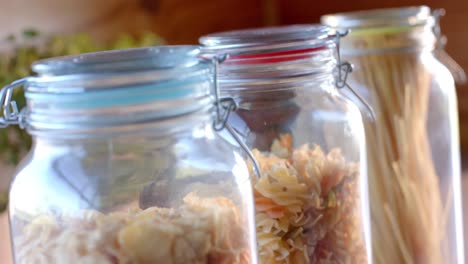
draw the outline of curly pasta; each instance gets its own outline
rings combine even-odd
[[[339,149],[333,149],[327,154],[318,146],[310,148],[307,144],[293,151],[290,146],[291,142],[290,136],[286,134],[272,144],[272,153],[262,153],[254,149],[253,153],[257,160],[262,174],[261,178],[252,177],[252,182],[254,187],[256,208],[256,229],[260,263],[285,263],[290,264],[313,263],[366,263],[367,257],[360,215],[358,178],[359,170],[358,164],[346,162]]]

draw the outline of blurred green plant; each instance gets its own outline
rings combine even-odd
[[[0,190],[0,213],[4,211],[4,209],[5,211],[8,203],[8,192],[1,192]]]
[[[88,34],[82,33],[44,37],[37,31],[33,29],[29,29],[24,31],[20,37],[11,36],[6,39],[7,44],[13,45],[13,52],[0,53],[0,86],[2,87],[16,80],[33,74],[30,68],[31,64],[36,60],[53,57],[60,56],[99,51],[159,45],[163,43],[162,39],[153,33],[149,32],[143,33],[134,37],[130,35],[126,34],[119,35],[115,40],[109,43],[99,43],[91,38]],[[31,138],[26,131],[22,130],[15,126],[0,129],[0,158],[6,164],[16,165],[29,149],[31,146]],[[25,105],[25,100],[22,89],[16,89],[13,96],[19,107],[20,108]]]

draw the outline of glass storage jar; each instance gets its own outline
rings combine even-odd
[[[359,108],[339,94],[336,87],[337,59],[337,43],[339,36],[326,27],[318,25],[293,25],[282,27],[252,29],[211,34],[201,38],[204,57],[226,60],[219,65],[218,78],[221,95],[234,98],[238,105],[237,111],[230,115],[227,125],[251,150],[256,159],[260,177],[252,172],[252,181],[256,206],[257,239],[260,263],[367,263],[370,255],[364,129]]]
[[[104,52],[49,59],[33,63],[33,70],[39,75],[21,80],[3,89],[1,98],[6,107],[2,124],[20,123],[33,137],[33,148],[18,169],[11,188],[9,208],[15,263],[257,263],[256,256],[253,198],[248,169],[241,154],[213,130],[213,64],[199,57],[199,49],[193,46],[162,46],[160,47]],[[23,84],[28,106],[18,114],[9,102],[12,89]]]
[[[322,22],[338,29],[351,28],[351,34],[341,42],[342,56],[354,64],[356,68],[350,78],[350,83],[372,106],[376,118],[374,123],[366,123],[369,183],[373,242],[374,263],[422,263],[427,264],[464,263],[460,183],[460,159],[456,92],[451,72],[433,56],[436,40],[434,33],[435,20],[428,7],[417,7],[384,9],[327,15],[322,18]]]

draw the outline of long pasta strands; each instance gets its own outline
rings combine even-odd
[[[354,61],[359,69],[353,77],[356,81],[372,90],[369,100],[376,115],[375,123],[367,123],[366,128],[370,191],[374,263],[399,263],[434,264],[451,263],[446,246],[447,235],[445,229],[450,203],[446,201],[451,197],[441,197],[438,176],[433,164],[430,145],[426,127],[430,89],[430,75],[420,61],[417,53],[401,52],[397,53],[368,54],[356,57]]]

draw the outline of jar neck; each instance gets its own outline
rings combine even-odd
[[[257,89],[257,88],[234,91],[230,91],[228,95],[234,98],[238,105],[237,109],[231,116],[229,122],[232,127],[243,137],[248,146],[252,146],[263,151],[269,151],[275,139],[279,138],[280,134],[291,134],[293,125],[301,115],[308,115],[312,113],[311,109],[316,109],[321,107],[316,103],[321,99],[330,98],[330,95],[337,93],[337,89],[335,85],[335,79],[331,73],[324,73],[320,75],[309,75],[294,79],[288,78],[289,83],[280,85],[277,83],[270,84],[275,89]]]
[[[354,29],[351,32],[347,37],[342,40],[342,55],[347,56],[400,52],[417,52],[432,51],[435,47],[436,41],[436,37],[434,33],[432,24],[424,24],[426,25],[376,28]]]
[[[221,97],[233,97],[241,108],[254,102],[279,102],[293,100],[297,97],[301,96],[302,97],[307,96],[314,90],[322,90],[328,92],[332,92],[336,91],[335,81],[336,79],[333,73],[329,72],[324,72],[319,74],[313,74],[296,77],[291,77],[269,80],[258,80],[242,84],[242,86],[233,86],[232,84],[227,88],[221,82]]]
[[[95,144],[107,144],[108,141],[116,141],[121,142],[121,145],[142,145],[157,145],[161,142],[175,141],[179,138],[190,136],[202,137],[214,134],[213,123],[212,109],[206,109],[192,113],[163,120],[147,123],[97,129],[84,131],[82,130],[68,131],[66,135],[59,135],[50,131],[40,132],[33,134],[33,141],[36,149],[45,147],[52,148],[70,147],[76,145],[78,147],[88,142],[90,147]]]
[[[192,130],[195,127],[211,125],[213,121],[213,106],[210,104],[186,112],[177,114],[173,113],[162,115],[162,111],[158,110],[158,106],[149,106],[145,109],[140,106],[133,109],[122,109],[116,112],[110,111],[77,114],[68,118],[67,115],[55,116],[55,121],[53,121],[46,127],[45,125],[33,127],[28,127],[28,131],[34,138],[39,139],[50,140],[54,139],[61,140],[68,140],[95,139],[130,135],[135,136],[151,134],[165,136],[171,134]]]

